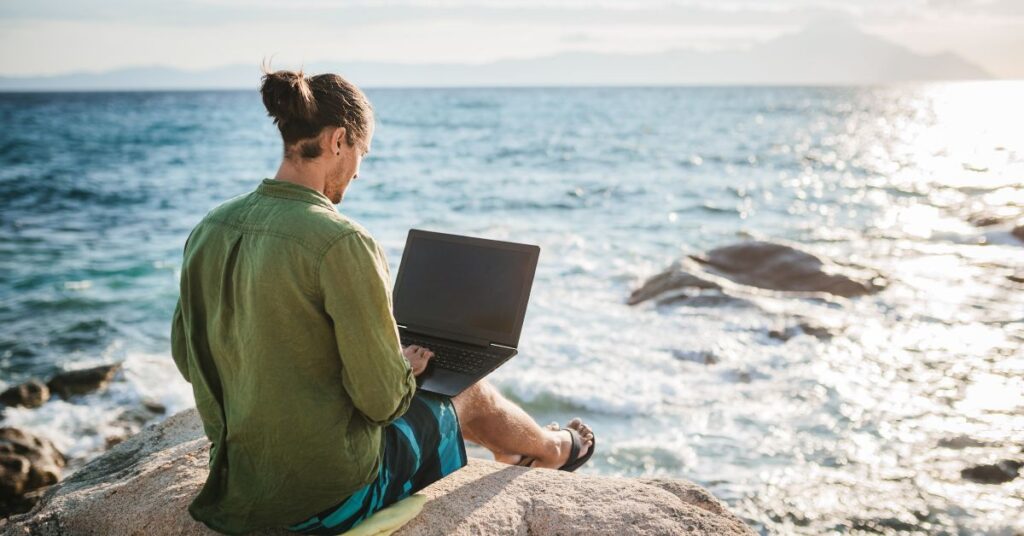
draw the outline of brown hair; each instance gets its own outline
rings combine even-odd
[[[303,158],[311,159],[320,156],[322,150],[316,138],[325,127],[332,126],[344,127],[346,131],[346,143],[351,146],[360,141],[365,141],[374,121],[373,108],[366,96],[358,87],[338,75],[328,73],[306,77],[302,70],[296,71],[279,70],[271,72],[268,63],[261,65],[262,74],[260,92],[269,116],[273,117],[283,138],[285,157],[298,145],[298,154]]]

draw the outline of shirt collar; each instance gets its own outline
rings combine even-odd
[[[291,199],[325,207],[336,211],[335,205],[322,193],[313,189],[295,183],[268,178],[264,178],[256,191],[261,194],[281,198]]]

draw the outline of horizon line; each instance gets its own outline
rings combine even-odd
[[[760,88],[801,89],[878,88],[943,84],[1006,83],[1024,82],[1024,78],[997,78],[957,79],[946,79],[907,80],[886,82],[852,82],[844,83],[824,82],[820,83],[806,82],[781,83],[777,82],[755,83],[709,82],[658,84],[591,84],[553,85],[535,84],[490,86],[486,85],[359,85],[362,90],[507,90],[584,89],[669,89]],[[20,88],[14,89],[0,88],[0,94],[43,94],[107,93],[234,92],[252,91],[258,93],[258,88],[228,87],[100,87],[96,88],[64,89],[40,88]]]

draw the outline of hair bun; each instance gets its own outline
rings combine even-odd
[[[309,83],[301,69],[297,72],[284,70],[269,72],[268,67],[264,66],[261,86],[260,90],[264,104],[270,116],[274,118],[276,123],[295,120],[307,121],[313,118],[317,110],[317,104],[310,87]]]

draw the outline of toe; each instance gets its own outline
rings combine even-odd
[[[589,445],[593,444],[593,439],[594,435],[592,429],[587,425],[583,423],[578,419],[574,419],[574,421],[577,421],[576,426],[573,426],[577,431],[586,447],[589,447]],[[570,423],[571,426],[574,423]]]

